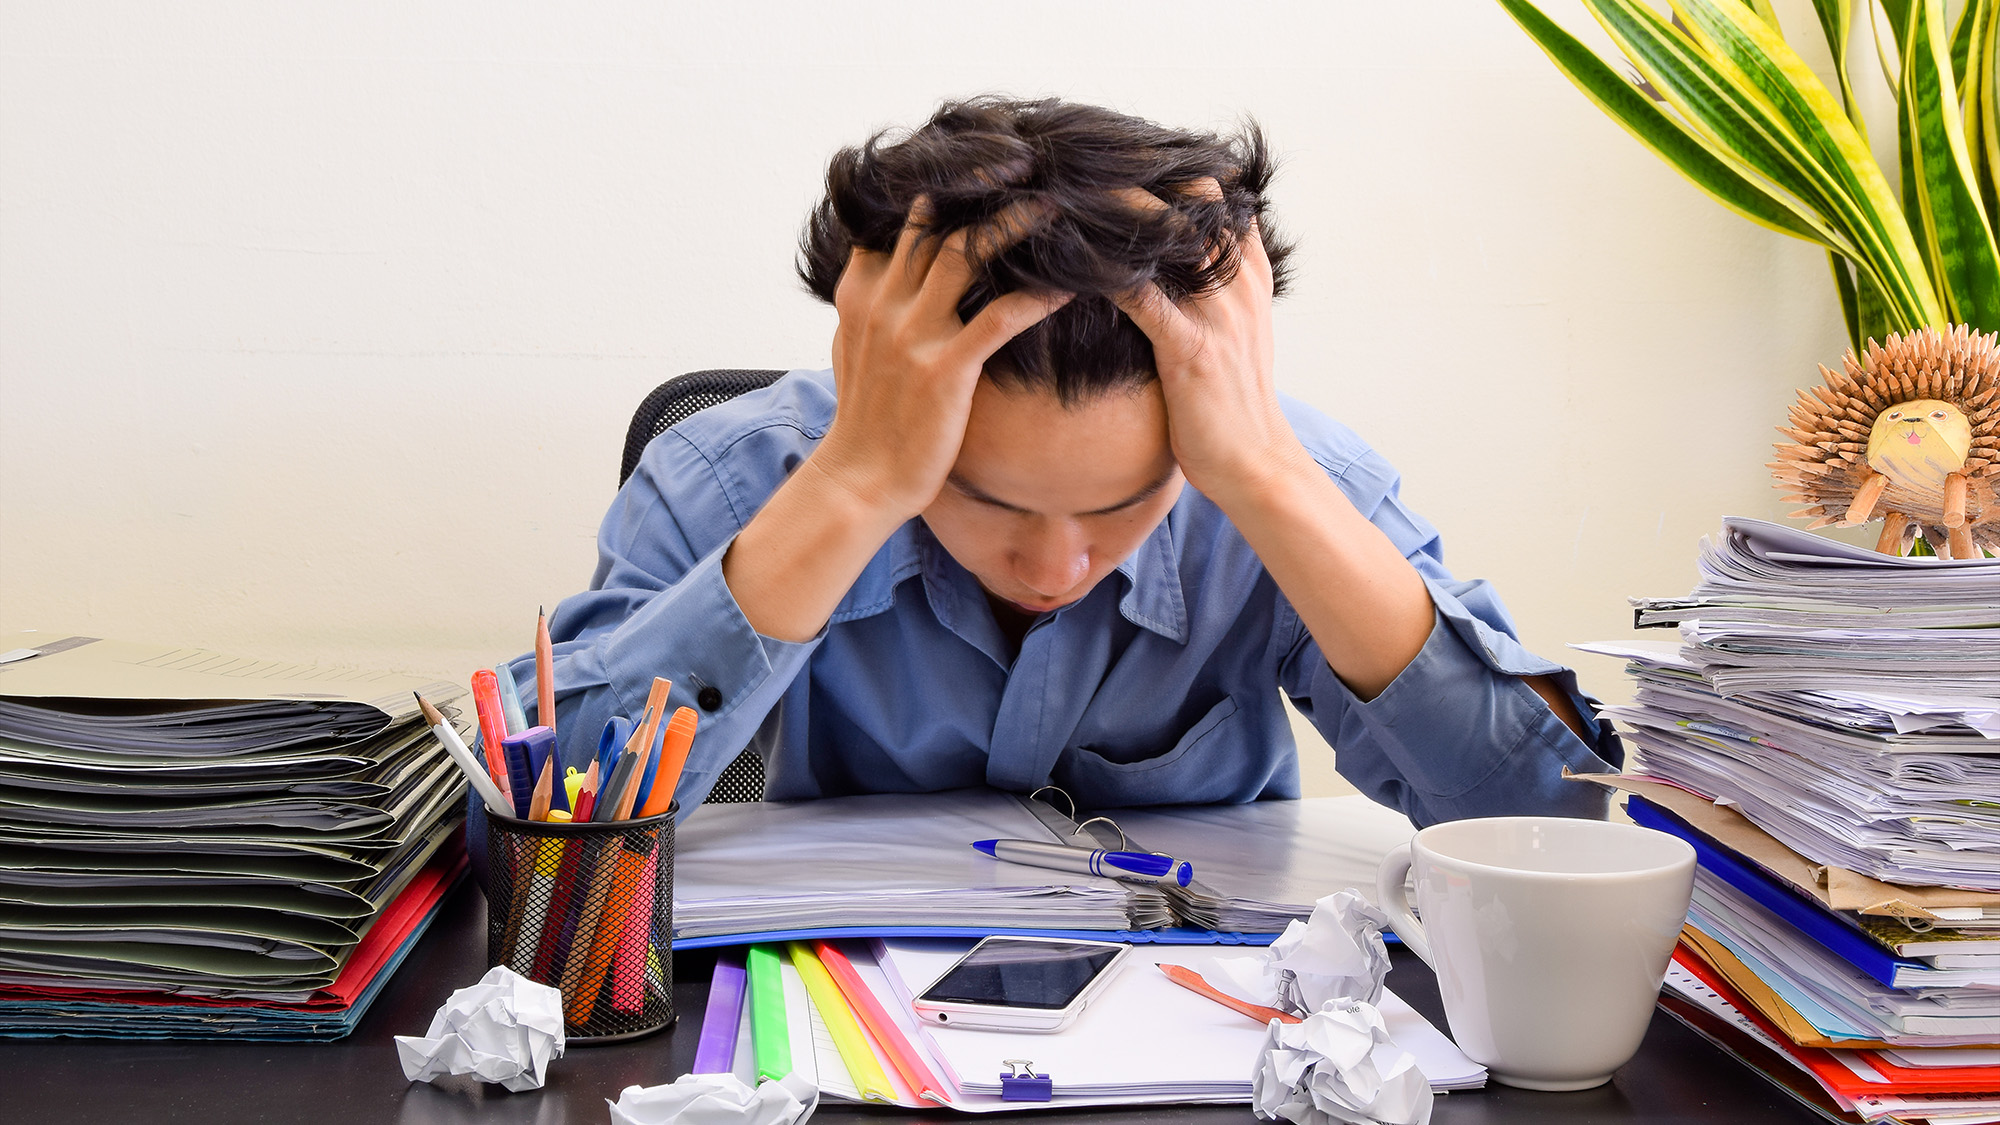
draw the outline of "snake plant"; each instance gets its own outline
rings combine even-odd
[[[1757,223],[1826,248],[1850,338],[1859,350],[1868,340],[1921,327],[1965,323],[1984,331],[2000,330],[2000,255],[1995,242],[1996,167],[2000,167],[1996,0],[1966,0],[1954,19],[1943,0],[1859,0],[1877,7],[1857,13],[1855,0],[1811,0],[1834,63],[1838,93],[1828,89],[1787,41],[1767,0],[1670,0],[1670,16],[1638,0],[1581,0],[1622,52],[1630,78],[1525,0],[1497,0],[1576,86],[1641,142],[1724,205]],[[1874,158],[1846,61],[1857,25],[1876,41],[1895,93],[1898,167],[1889,172]]]

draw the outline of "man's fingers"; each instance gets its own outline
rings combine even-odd
[[[1037,199],[1026,199],[1009,205],[984,222],[955,232],[943,242],[924,277],[922,288],[923,299],[935,316],[954,315],[957,306],[981,266],[1045,225],[1054,212],[1051,206]]]
[[[1191,345],[1200,331],[1186,314],[1176,307],[1155,284],[1149,282],[1136,289],[1114,297],[1115,304],[1135,322],[1154,344],[1156,349],[1168,346]]]
[[[997,297],[967,323],[954,342],[954,347],[962,350],[962,355],[981,364],[1008,341],[1071,301],[1073,294],[1017,291]]]
[[[1242,241],[1240,252],[1239,277],[1246,273],[1251,274],[1260,294],[1267,300],[1273,295],[1273,270],[1264,246],[1259,226],[1254,216]]]
[[[922,278],[938,251],[936,240],[925,238],[933,212],[928,196],[920,195],[914,199],[893,251],[892,260],[902,263],[907,276],[914,278]]]

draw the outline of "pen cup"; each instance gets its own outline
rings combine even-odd
[[[489,813],[486,817],[489,964],[503,965],[532,980],[559,988],[563,995],[566,1041],[571,1044],[605,1043],[644,1036],[673,1024],[671,915],[675,806],[665,813],[641,819],[576,824],[528,821]]]

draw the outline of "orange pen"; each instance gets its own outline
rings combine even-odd
[[[670,806],[679,778],[684,768],[698,724],[697,714],[692,708],[680,707],[674,714],[668,724],[646,805],[638,812],[641,817],[657,815],[666,812]]]

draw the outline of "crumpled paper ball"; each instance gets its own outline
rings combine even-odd
[[[1318,900],[1308,922],[1293,920],[1266,952],[1244,957],[1217,958],[1212,962],[1216,975],[1229,984],[1229,991],[1253,1002],[1282,1009],[1302,1016],[1337,998],[1356,998],[1372,1004],[1379,1002],[1391,962],[1381,934],[1388,920],[1381,910],[1353,891],[1341,890]]]
[[[1253,1077],[1253,1109],[1258,1117],[1304,1125],[1428,1125],[1433,1110],[1433,1093],[1412,1055],[1392,1042],[1380,1013],[1373,1004],[1353,998],[1331,1000],[1296,1025],[1272,1020]]]
[[[794,1072],[781,1079],[763,1082],[754,1089],[732,1074],[684,1074],[673,1083],[650,1087],[626,1087],[616,1102],[608,1102],[612,1125],[779,1125],[795,1125],[808,1119],[818,1104],[819,1092],[816,1086]]]
[[[434,1017],[425,1036],[394,1036],[404,1073],[410,1081],[431,1081],[441,1076],[469,1074],[517,1093],[542,1087],[549,1059],[563,1055],[565,1042],[561,994],[556,988],[533,982],[503,966],[495,966],[475,985],[455,991]]]

